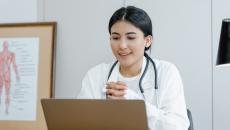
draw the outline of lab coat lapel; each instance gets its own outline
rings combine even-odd
[[[117,82],[118,81],[119,73],[119,65],[120,67],[119,61],[114,68],[111,74],[109,80],[108,78],[108,82]]]
[[[112,71],[110,76],[107,82],[117,82],[119,74],[119,65],[120,67],[119,63],[120,62],[118,62]],[[107,88],[106,83],[105,85],[102,89],[103,100],[104,99],[106,99],[106,86]]]
[[[155,106],[157,101],[156,95],[156,92],[154,84],[155,84],[155,76],[154,71],[155,71],[151,62],[149,60],[149,64],[145,75],[142,82],[142,86],[144,91],[145,100],[149,101],[149,102],[154,104]],[[147,60],[145,57],[145,63],[143,63],[144,67],[143,65],[142,69],[145,68],[146,64],[146,60]],[[142,73],[143,75],[143,72]]]
[[[146,74],[143,79],[142,84],[142,86],[145,92],[146,89],[152,88],[150,87],[154,88],[153,83],[154,85],[155,80],[154,82],[154,77],[152,75],[155,73],[151,71],[153,70],[152,69],[151,62],[149,62],[149,64],[148,68],[146,72]],[[110,78],[109,77],[108,82],[117,82],[119,77],[119,69],[120,63],[118,62],[111,73]],[[143,61],[142,65],[141,74],[142,75],[146,66],[147,61],[145,60],[147,60],[146,57],[143,57]],[[102,91],[103,92],[105,93],[106,91],[106,84]],[[146,93],[145,94],[147,97]]]

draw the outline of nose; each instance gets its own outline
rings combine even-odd
[[[127,43],[125,39],[122,39],[119,45],[120,49],[126,49],[127,47]]]

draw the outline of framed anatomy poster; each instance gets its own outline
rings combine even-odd
[[[56,22],[43,22],[41,23],[28,23],[6,24],[0,24],[0,130],[45,130],[47,129],[45,120],[40,101],[41,98],[50,98],[53,96],[54,86],[54,72],[55,50]]]

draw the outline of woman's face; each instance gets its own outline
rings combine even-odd
[[[144,53],[145,47],[149,47],[151,44],[152,37],[150,36],[144,37],[144,33],[138,28],[129,22],[125,21],[117,21],[111,28],[111,36],[110,38],[111,46],[113,53],[117,59],[120,63],[121,67],[130,67],[138,65],[142,65],[142,61]]]

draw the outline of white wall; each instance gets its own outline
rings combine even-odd
[[[24,22],[32,22],[37,21],[37,14],[38,10],[37,6],[37,0],[0,0],[0,23],[7,23]]]
[[[106,62],[113,61],[113,58],[109,42],[109,35],[107,27],[109,19],[114,10],[122,6],[124,2],[123,0],[99,0],[95,1],[89,0],[44,0],[43,3],[38,3],[42,6],[43,10],[38,12],[43,15],[40,20],[49,21],[58,21],[57,37],[56,72],[56,77],[55,82],[56,86],[55,97],[62,98],[74,98],[78,93],[81,86],[81,82],[83,77],[89,68],[93,66],[102,62]]]
[[[230,66],[220,67],[216,67],[216,62],[218,47],[220,35],[222,20],[225,18],[230,18],[230,1],[228,0],[211,0],[213,1],[212,8],[212,32],[213,48],[212,52],[213,56],[213,112],[214,110],[213,116],[214,122],[213,124],[214,130],[220,130],[229,129],[230,127],[229,119],[230,115],[230,81]]]
[[[74,98],[78,92],[81,86],[81,80],[88,69],[95,65],[104,61],[108,62],[113,60],[112,54],[110,49],[107,28],[108,22],[110,17],[115,10],[121,7],[124,3],[128,5],[135,5],[146,10],[152,19],[153,25],[154,41],[151,56],[170,61],[176,64],[180,71],[183,79],[186,99],[188,107],[193,112],[194,124],[195,129],[208,130],[212,129],[212,78],[211,45],[211,0],[173,0],[175,1],[167,0],[140,0],[99,0],[95,1],[89,0],[45,0],[39,5],[42,5],[42,9],[40,10],[41,20],[50,21],[54,20],[58,22],[57,50],[56,77],[56,97],[61,98]]]
[[[211,47],[211,0],[163,0],[146,0],[142,1],[138,0],[126,0],[126,5],[135,5],[145,9],[149,14],[153,21],[154,35],[155,39],[153,48],[153,52],[152,56],[172,62],[176,64],[181,73],[184,85],[185,94],[187,106],[192,112],[194,121],[194,125],[195,129],[206,130],[212,130],[212,88],[211,84],[212,80]]]
[[[194,120],[195,130],[220,130],[230,128],[228,121],[230,116],[230,112],[226,112],[230,109],[229,81],[230,67],[215,67],[221,24],[221,20],[230,16],[230,0],[176,0],[172,1],[168,0],[163,1],[159,0],[99,0],[95,1],[89,0],[6,0],[0,0],[0,23],[29,22],[38,21],[57,21],[58,23],[56,77],[56,97],[63,98],[72,98],[76,96],[81,86],[81,80],[88,69],[95,65],[104,61],[108,62],[114,60],[108,44],[108,37],[107,26],[109,18],[114,11],[123,5],[135,5],[146,10],[152,19],[153,23],[154,43],[152,50],[152,56],[170,61],[177,65],[181,73],[183,79],[187,105],[192,111]]]

